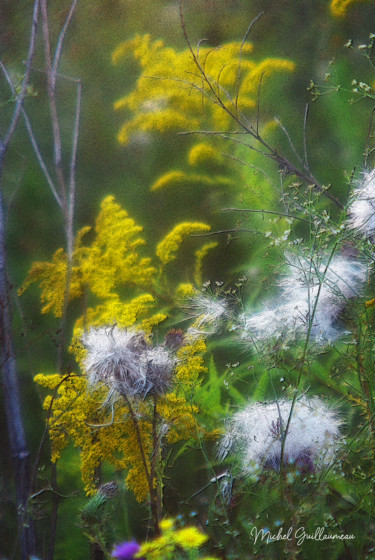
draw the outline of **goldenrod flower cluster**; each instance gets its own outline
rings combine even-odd
[[[339,18],[341,17],[345,17],[346,16],[349,9],[352,5],[360,2],[369,1],[374,1],[372,0],[332,0],[331,5],[330,3],[330,8],[332,15]]]
[[[280,58],[266,58],[257,62],[253,57],[253,47],[250,43],[232,42],[216,48],[200,45],[199,50],[193,54],[188,48],[181,51],[166,47],[161,40],[152,40],[150,35],[138,35],[133,39],[122,43],[113,54],[113,63],[118,64],[132,55],[140,64],[140,75],[133,90],[115,103],[115,111],[125,111],[127,119],[118,135],[118,141],[124,145],[133,142],[144,142],[153,133],[211,131],[216,133],[231,130],[236,119],[250,123],[259,130],[263,127],[267,136],[265,121],[259,117],[257,110],[260,86],[264,89],[271,76],[289,74],[295,70],[294,62]],[[238,170],[234,169],[228,174],[228,160],[222,155],[224,141],[218,134],[210,138],[210,142],[195,141],[195,135],[186,140],[185,168],[173,168],[165,171],[152,182],[151,191],[158,192],[173,189],[184,192],[216,189],[224,193],[234,189],[246,179],[238,177]]]
[[[209,231],[211,227],[206,224],[197,222],[183,222],[174,227],[174,228],[158,245],[156,249],[156,254],[162,262],[164,264],[171,262],[176,258],[176,254],[180,246],[183,241],[184,237],[191,235],[193,233],[200,233]]]
[[[145,560],[171,560],[177,558],[182,558],[181,551],[191,552],[195,552],[194,558],[197,558],[198,550],[208,539],[207,535],[195,527],[190,527],[176,528],[173,519],[165,519],[160,522],[161,535],[154,539],[141,545],[140,549],[134,558],[142,558]],[[206,556],[198,558],[202,560],[215,560],[215,558]]]
[[[124,284],[145,287],[149,287],[156,272],[149,257],[141,257],[138,253],[138,248],[146,242],[138,235],[142,230],[119,204],[115,200],[113,196],[108,196],[103,200],[95,229],[95,237],[91,245],[82,245],[83,239],[91,229],[83,228],[78,234],[74,252],[71,273],[69,299],[74,300],[89,292],[109,303],[110,311],[106,305],[107,312],[113,313],[111,321],[129,322],[125,317],[118,318],[119,312],[122,316],[126,311],[121,310],[121,304],[115,289]],[[68,259],[63,249],[59,249],[53,257],[52,262],[38,262],[34,263],[20,291],[21,295],[33,282],[39,283],[41,290],[41,299],[43,304],[42,313],[53,311],[57,317],[61,317],[64,304],[67,277]],[[133,316],[135,306],[138,302],[141,306],[145,303],[144,299],[133,304]],[[98,313],[89,309],[88,313],[97,317]],[[149,303],[153,297],[148,295],[146,299]],[[126,310],[132,314],[132,310]]]
[[[204,86],[196,64],[189,49],[178,52],[171,48],[165,47],[162,41],[151,39],[150,35],[141,36],[137,35],[134,39],[123,43],[115,50],[112,57],[114,64],[118,64],[126,57],[132,54],[140,64],[141,72],[135,89],[115,103],[115,110],[129,110],[133,115],[121,128],[118,137],[120,143],[127,144],[135,132],[166,132],[172,130],[197,130],[205,123],[209,123],[209,129],[226,130],[231,126],[231,116],[217,103],[205,103],[205,96],[210,97],[210,89]],[[209,79],[215,86],[226,105],[236,114],[238,110],[245,112],[256,107],[259,83],[275,72],[290,72],[294,70],[294,64],[288,60],[268,58],[258,63],[248,57],[253,53],[253,47],[250,43],[232,42],[224,45],[219,48],[201,47],[195,56]]]
[[[122,286],[133,285],[139,289],[152,285],[156,278],[156,268],[152,266],[151,259],[138,255],[138,248],[145,243],[140,236],[141,229],[111,196],[103,201],[91,244],[83,245],[83,238],[91,228],[85,228],[78,234],[73,257],[72,282],[69,297],[74,299],[85,294],[95,296],[96,305],[86,309],[84,315],[76,321],[71,348],[83,372],[88,373],[88,349],[82,344],[82,340],[89,346],[93,346],[97,338],[104,338],[111,351],[111,342],[116,345],[118,337],[132,340],[140,337],[146,341],[153,328],[166,319],[165,313],[153,311],[156,297],[146,292],[124,301],[116,290]],[[87,494],[95,493],[97,473],[103,463],[108,463],[116,469],[126,471],[126,483],[140,502],[147,498],[150,488],[139,443],[140,436],[149,471],[153,452],[153,418],[155,404],[152,399],[138,398],[130,392],[131,405],[123,399],[110,397],[111,387],[104,383],[88,383],[94,376],[82,377],[73,372],[68,375],[36,375],[35,382],[51,392],[44,400],[52,448],[52,461],[57,462],[70,441],[80,450],[82,478]],[[170,367],[175,367],[173,382],[158,392],[156,413],[161,436],[170,444],[204,435],[197,422],[198,407],[190,402],[191,392],[201,381],[206,371],[202,355],[207,350],[202,339],[182,341],[181,349],[176,348],[177,355]],[[33,282],[39,282],[42,290],[43,312],[53,311],[59,317],[63,310],[68,257],[61,248],[50,262],[35,263],[23,285],[23,291]],[[194,231],[206,231],[210,228],[206,224],[186,223],[177,228],[158,245],[162,262],[172,261],[185,236]],[[169,355],[167,347],[154,347],[150,344],[143,353],[147,373],[152,364],[159,368]],[[179,296],[193,295],[195,287],[188,283],[179,287]],[[196,255],[199,268],[209,247],[203,246],[201,252]],[[136,430],[129,406],[137,417],[139,434]]]

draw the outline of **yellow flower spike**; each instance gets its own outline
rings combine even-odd
[[[223,159],[222,155],[211,145],[203,142],[194,145],[191,149],[188,155],[188,163],[192,166],[196,166],[210,164],[218,164],[222,163]]]
[[[365,304],[366,308],[370,308],[375,307],[375,298],[373,299],[372,299],[368,301],[367,300]]]
[[[180,283],[176,290],[176,296],[182,299],[191,298],[195,293],[195,289],[192,283]]]
[[[204,544],[208,540],[208,536],[204,534],[194,527],[187,527],[174,532],[174,541],[180,546],[185,549],[191,549],[198,548]]]
[[[96,222],[95,237],[90,246],[82,246],[82,239],[91,228],[84,228],[78,232],[73,258],[69,300],[77,299],[89,290],[99,298],[108,300],[112,297],[114,302],[117,295],[114,289],[119,285],[128,284],[138,286],[149,286],[156,272],[155,268],[151,264],[151,258],[141,258],[137,251],[138,247],[145,244],[144,240],[138,235],[142,230],[119,204],[115,200],[113,196],[108,196],[103,200],[100,213]],[[67,255],[62,248],[55,252],[51,262],[38,262],[34,263],[25,280],[20,290],[20,295],[33,283],[38,283],[41,289],[42,313],[54,312],[57,317],[61,317],[64,306],[66,288],[67,262]]]
[[[193,233],[197,233],[210,231],[210,226],[206,224],[198,222],[184,222],[179,224],[157,245],[156,254],[162,262],[164,264],[168,263],[176,259],[176,253],[183,242],[183,238],[192,234]]]
[[[360,2],[369,1],[375,1],[373,0],[332,0],[330,7],[331,12],[334,17],[341,18],[346,16],[349,9],[352,5]]]
[[[176,170],[172,170],[163,175],[156,180],[151,187],[150,191],[155,191],[163,189],[172,185],[173,186],[185,183],[188,177],[186,173],[182,171]]]

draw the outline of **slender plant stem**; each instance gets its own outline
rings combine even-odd
[[[134,428],[138,446],[140,452],[145,474],[149,490],[150,498],[150,502],[151,512],[153,523],[153,528],[156,534],[160,533],[159,532],[159,521],[157,503],[157,498],[155,490],[154,481],[148,464],[138,421],[133,408],[129,399],[126,393],[121,393],[127,405]]]
[[[39,0],[34,1],[28,53],[25,66],[25,72],[20,93],[17,97],[11,120],[4,137],[0,142],[0,330],[1,364],[3,382],[5,410],[10,447],[13,461],[18,519],[18,531],[21,542],[21,553],[23,560],[27,560],[35,553],[35,538],[33,526],[29,512],[30,480],[30,454],[28,449],[22,415],[22,408],[18,382],[18,374],[12,334],[12,322],[7,271],[6,237],[5,209],[1,186],[6,153],[15,133],[26,95],[30,77],[32,62],[34,56],[39,15]]]
[[[152,424],[153,444],[153,451],[151,465],[151,477],[156,494],[157,507],[158,519],[161,519],[162,511],[162,486],[160,478],[160,473],[158,473],[158,465],[160,465],[161,447],[161,439],[158,434],[159,416],[158,410],[157,408],[158,400],[156,395],[153,395],[153,420]]]

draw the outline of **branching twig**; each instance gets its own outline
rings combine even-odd
[[[236,124],[264,148],[266,155],[277,163],[282,173],[295,175],[307,183],[312,185],[326,196],[341,209],[344,207],[342,203],[327,191],[306,169],[300,169],[270,145],[259,133],[259,127],[254,128],[254,126],[238,115],[238,110],[235,114],[223,100],[220,94],[221,90],[217,91],[212,80],[207,74],[191,44],[187,31],[182,10],[182,0],[180,0],[180,14],[181,24],[185,40],[194,62],[197,67],[203,82],[207,87],[212,97],[212,101],[222,109],[231,119]],[[253,146],[247,146],[253,149]]]

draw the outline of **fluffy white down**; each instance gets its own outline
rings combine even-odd
[[[167,350],[161,346],[153,347],[148,343],[143,332],[129,329],[121,329],[117,327],[103,327],[99,328],[92,328],[83,335],[81,340],[87,351],[84,361],[84,366],[90,385],[94,386],[99,383],[105,384],[111,389],[129,396],[145,396],[150,393],[163,393],[168,389],[176,362]]]
[[[277,469],[280,463],[282,443],[282,434],[286,427],[291,409],[291,401],[281,400],[277,402],[264,404],[260,403],[252,403],[232,417],[228,430],[221,444],[220,453],[222,459],[230,452],[238,452],[241,457],[244,474],[252,474],[266,464]],[[319,468],[328,465],[334,457],[335,451],[340,433],[340,422],[335,411],[330,409],[318,398],[308,399],[304,397],[296,401],[285,442],[284,457],[285,462],[293,463],[303,457],[308,456],[313,462],[315,467]]]
[[[226,299],[212,297],[204,294],[201,294],[193,298],[190,303],[192,316],[196,317],[195,325],[199,328],[203,325],[207,325],[216,326],[219,321],[227,314],[228,310]]]
[[[362,234],[368,237],[375,233],[375,169],[369,172],[364,172],[361,180],[354,189],[352,201],[348,208],[348,212],[349,218],[348,223],[349,227],[356,230]]]
[[[169,387],[174,369],[176,364],[176,360],[171,355],[165,348],[161,346],[149,348],[142,353],[140,357],[140,365],[146,376],[146,393],[153,393],[162,394],[166,392]]]
[[[142,390],[146,383],[146,379],[144,371],[140,368],[135,349],[138,341],[143,334],[132,330],[120,329],[117,327],[103,327],[99,328],[92,328],[83,335],[81,341],[88,351],[84,360],[84,365],[88,378],[90,384],[104,383],[110,386],[123,383],[131,393]]]
[[[243,327],[243,338],[265,340],[281,336],[293,338],[299,333],[306,334],[312,320],[310,336],[319,344],[332,342],[340,336],[341,332],[335,324],[341,311],[347,300],[359,295],[366,279],[367,270],[365,265],[358,261],[341,256],[334,256],[328,264],[320,263],[316,266],[306,259],[289,256],[290,275],[280,282],[281,292],[278,305],[268,305],[266,310],[253,314],[244,314],[240,317]]]

